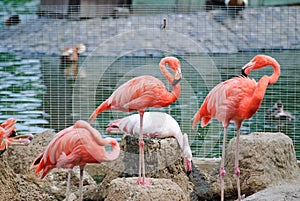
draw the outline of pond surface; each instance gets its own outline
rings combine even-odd
[[[160,58],[152,57],[132,57],[126,56],[111,60],[109,58],[99,57],[80,58],[79,76],[75,77],[66,75],[66,71],[59,66],[59,57],[49,57],[29,58],[25,56],[14,55],[3,51],[0,55],[0,118],[1,122],[10,117],[15,117],[18,121],[17,127],[20,133],[30,132],[35,134],[49,128],[58,131],[73,124],[76,120],[81,119],[87,120],[92,111],[116,89],[121,84],[132,77],[144,74],[152,74],[164,82],[165,78],[160,74],[158,66]],[[225,54],[203,55],[186,58],[178,56],[182,62],[183,79],[181,83],[182,89],[180,99],[169,108],[151,109],[151,111],[158,111],[169,112],[179,123],[183,131],[188,133],[194,156],[203,157],[219,157],[221,149],[222,135],[223,128],[219,122],[213,121],[203,129],[199,127],[195,130],[191,130],[191,119],[210,89],[219,82],[240,74],[240,68],[255,55],[262,52],[244,52],[235,54]],[[242,127],[242,134],[248,134],[252,132],[276,132],[280,131],[288,135],[293,141],[296,146],[297,159],[300,159],[300,124],[299,120],[300,110],[299,101],[300,71],[297,65],[300,61],[300,51],[272,51],[263,53],[275,57],[281,65],[281,75],[278,82],[268,88],[261,106],[255,115],[249,120],[245,120]],[[280,121],[266,119],[264,113],[274,105],[277,100],[281,100],[285,109],[296,117],[293,121]],[[101,133],[105,133],[105,128],[109,121],[130,114],[113,111],[106,111],[99,115],[94,125]],[[263,74],[272,75],[272,68],[270,67],[251,73],[251,76],[258,80]],[[235,125],[231,124],[228,131],[228,142],[235,134]],[[99,70],[98,65],[106,67]],[[196,61],[192,65],[190,60]]]

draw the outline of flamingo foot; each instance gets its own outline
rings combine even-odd
[[[151,181],[147,179],[142,180],[144,179],[142,178],[138,178],[137,183],[138,185],[142,185],[147,186],[151,185]]]

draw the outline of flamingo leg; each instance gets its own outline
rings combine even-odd
[[[236,177],[237,187],[238,197],[238,201],[242,200],[241,199],[240,181],[239,177],[240,177],[239,160],[239,143],[240,131],[240,127],[242,126],[237,126],[236,142],[235,159],[235,163],[234,170]]]
[[[227,127],[224,127],[223,144],[222,151],[222,155],[220,168],[220,172],[221,186],[221,201],[224,201],[224,182],[225,174],[226,174],[224,165],[225,161],[225,155],[226,143]]]
[[[68,169],[68,177],[67,182],[66,197],[66,201],[70,200],[69,199],[70,189],[70,183],[71,177],[72,169]]]
[[[79,191],[79,201],[82,201],[83,197],[82,191],[83,185],[83,175],[84,167],[80,167],[80,176]]]
[[[145,170],[144,153],[144,148],[143,131],[143,119],[144,111],[141,111],[140,114],[140,122],[139,139],[139,160],[140,158],[139,165],[139,172],[138,179],[137,183],[140,185],[150,185],[150,181],[145,178]]]

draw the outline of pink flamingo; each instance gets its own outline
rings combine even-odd
[[[1,155],[5,152],[9,145],[14,146],[25,146],[29,144],[33,137],[31,134],[25,135],[16,135],[16,131],[17,129],[15,125],[16,121],[14,118],[10,118],[0,125],[0,155]]]
[[[165,107],[171,104],[176,101],[180,94],[180,86],[179,82],[182,76],[180,62],[177,58],[173,57],[165,57],[160,61],[159,66],[162,73],[166,78],[169,83],[172,83],[172,91],[170,92],[166,89],[165,85],[158,79],[152,76],[142,76],[136,77],[128,81],[115,90],[111,96],[106,100],[97,108],[93,112],[90,117],[90,122],[92,123],[98,114],[106,110],[119,110],[125,112],[129,112],[138,111],[140,115],[139,147],[139,168],[138,179],[137,183],[141,185],[149,185],[150,181],[145,179],[144,152],[143,129],[143,116],[146,108],[151,107],[159,108],[161,107]],[[175,72],[175,76],[168,72],[166,68],[167,63],[171,69],[171,70]]]
[[[274,84],[278,79],[280,75],[280,65],[274,58],[264,55],[257,55],[247,64],[242,69],[242,76],[236,77],[220,83],[211,90],[205,99],[197,113],[195,114],[192,127],[194,127],[200,119],[202,128],[207,125],[212,118],[218,119],[222,124],[224,128],[222,155],[220,170],[221,184],[221,200],[224,200],[224,183],[225,171],[224,167],[226,136],[226,131],[230,121],[233,120],[237,128],[236,139],[235,164],[234,169],[237,181],[238,200],[241,199],[239,175],[240,177],[239,162],[239,139],[242,120],[251,118],[259,108],[263,99],[266,90],[268,86]],[[273,74],[270,76],[265,75],[257,82],[253,79],[248,78],[248,74],[253,70],[259,69],[266,66],[272,66],[274,70]]]
[[[159,112],[145,112],[144,114],[143,135],[146,136],[161,138],[173,137],[177,140],[180,147],[182,151],[184,159],[185,159],[186,169],[188,173],[192,171],[192,152],[188,141],[188,137],[186,133],[183,134],[176,120],[170,115],[165,113]],[[119,119],[114,120],[108,124],[106,131],[111,134],[126,133],[137,135],[139,134],[139,128],[140,130],[139,121],[139,114],[134,114],[129,116]]]
[[[120,152],[120,148],[118,143],[115,139],[107,137],[103,139],[100,134],[97,130],[90,126],[90,124],[82,120],[78,120],[74,125],[63,130],[56,134],[55,138],[49,143],[44,152],[39,155],[34,161],[31,168],[37,167],[34,173],[36,175],[42,171],[41,180],[54,168],[64,168],[68,169],[68,178],[66,196],[67,201],[69,196],[70,181],[71,173],[74,166],[80,166],[80,178],[79,193],[80,197],[79,200],[82,200],[83,172],[84,168],[87,163],[96,163],[107,162],[112,161],[118,158]],[[107,153],[104,146],[108,144],[112,145],[112,149],[113,149],[111,153]]]

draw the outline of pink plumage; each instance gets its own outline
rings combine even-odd
[[[212,118],[219,120],[222,124],[224,128],[224,132],[221,165],[220,169],[221,183],[221,200],[224,200],[224,181],[225,171],[224,166],[225,154],[226,134],[227,128],[231,120],[234,122],[237,128],[236,141],[237,142],[236,146],[235,165],[234,170],[237,177],[238,200],[241,199],[239,180],[240,172],[238,165],[238,161],[239,147],[238,147],[240,132],[240,128],[243,120],[251,118],[259,108],[264,97],[267,87],[275,83],[278,79],[280,75],[280,64],[273,58],[266,55],[257,55],[247,64],[242,69],[242,74],[241,76],[230,79],[219,84],[212,89],[206,97],[200,108],[194,116],[192,128],[200,121],[202,127],[206,126]],[[273,74],[270,76],[265,75],[257,82],[253,79],[248,78],[249,73],[253,70],[262,68],[267,66],[272,66],[274,70]]]
[[[69,170],[68,187],[70,183],[70,173],[74,166],[80,166],[80,199],[82,199],[82,180],[83,172],[84,168],[87,163],[100,163],[104,161],[112,161],[118,158],[120,152],[120,148],[118,143],[115,139],[111,138],[102,138],[100,134],[97,130],[90,126],[90,124],[84,121],[78,120],[74,125],[63,130],[56,134],[52,140],[47,146],[44,152],[39,155],[34,161],[31,168],[37,167],[34,173],[36,175],[40,172],[42,172],[41,178],[43,179],[53,168],[65,168]],[[107,153],[104,146],[107,144],[111,144],[113,150],[111,153]],[[69,194],[69,188],[67,188],[67,198]]]
[[[90,123],[92,123],[98,114],[106,110],[119,110],[125,112],[139,111],[140,117],[140,122],[139,143],[140,151],[139,176],[137,183],[143,185],[147,185],[151,183],[145,179],[144,152],[144,144],[142,131],[143,127],[143,115],[145,111],[148,107],[156,107],[156,108],[168,106],[169,105],[176,101],[180,94],[180,86],[179,82],[182,76],[181,71],[181,67],[180,62],[177,58],[173,57],[166,57],[160,60],[159,66],[162,73],[170,84],[172,84],[172,91],[170,92],[166,89],[165,85],[158,79],[152,76],[147,75],[143,76],[136,77],[128,81],[115,90],[111,96],[99,106],[94,110],[90,117]],[[168,64],[170,68],[175,74],[174,77],[166,68],[166,64]]]

